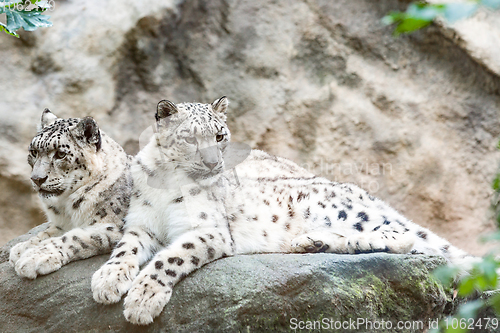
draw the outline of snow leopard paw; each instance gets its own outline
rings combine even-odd
[[[124,294],[129,290],[136,275],[138,274],[139,270],[138,264],[133,263],[119,262],[111,259],[98,270],[93,275],[91,284],[94,300],[99,303],[106,304],[110,304],[119,302]]]
[[[35,279],[39,275],[45,275],[58,270],[62,267],[62,256],[56,249],[47,247],[37,247],[26,250],[16,262],[15,269],[18,275],[24,277],[31,279]]]
[[[141,325],[147,325],[153,322],[154,318],[158,316],[162,311],[164,307],[169,301],[172,294],[172,288],[161,281],[156,274],[151,275],[145,274],[141,274],[134,280],[133,284],[126,297],[124,303],[125,308],[124,313],[126,320],[134,324]]]
[[[25,241],[27,242],[22,242],[17,244],[13,247],[11,248],[10,252],[9,261],[12,266],[15,267],[16,263],[25,251],[36,246],[35,244],[34,244],[30,241]]]
[[[291,242],[291,246],[292,252],[303,253],[317,253],[321,252],[340,253],[346,253],[346,238],[341,235],[333,233],[308,233],[294,238]]]

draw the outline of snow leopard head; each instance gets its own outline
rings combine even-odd
[[[46,108],[42,114],[39,131],[32,140],[29,146],[28,162],[32,168],[31,177],[32,184],[42,199],[57,197],[65,193],[70,193],[89,178],[95,163],[95,154],[101,150],[101,134],[96,122],[90,116],[83,119],[74,118],[60,119]]]
[[[223,156],[225,148],[230,140],[230,132],[226,123],[226,113],[229,100],[225,97],[221,97],[210,104],[194,103],[185,103],[175,104],[164,99],[158,103],[156,115],[156,140],[161,152],[166,158],[168,162],[174,163],[176,168],[180,168],[194,179],[213,177],[224,170],[224,160]]]

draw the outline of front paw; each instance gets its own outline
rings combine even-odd
[[[27,242],[22,242],[17,244],[11,248],[10,252],[9,261],[12,266],[15,267],[16,263],[25,251],[29,248],[35,246],[29,241],[25,241]]]
[[[109,304],[120,302],[122,296],[129,290],[133,280],[139,272],[138,264],[134,263],[116,262],[112,259],[93,274],[91,285],[94,299],[97,303]]]
[[[31,279],[35,279],[39,275],[45,275],[53,272],[59,270],[62,266],[61,258],[58,253],[53,253],[45,251],[44,252],[44,248],[36,248],[25,251],[20,258],[16,261],[15,265],[15,269],[18,275],[24,277]]]
[[[134,324],[141,325],[147,325],[153,322],[154,318],[160,314],[172,295],[172,289],[167,286],[161,286],[156,278],[152,279],[150,275],[140,275],[134,282],[125,300],[124,305],[125,308],[124,313],[126,320]]]
[[[310,253],[323,252],[325,251],[321,251],[324,247],[326,251],[325,245],[322,241],[311,238],[306,235],[302,235],[302,236],[296,238],[291,241],[292,251],[293,252],[297,252],[301,253],[305,252]]]
[[[346,240],[344,236],[338,234],[332,233],[328,234],[314,233],[307,233],[309,234],[304,234],[292,239],[291,244],[291,252],[302,253],[314,253],[327,252],[344,253],[346,245]]]

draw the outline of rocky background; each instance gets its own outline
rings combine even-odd
[[[137,153],[139,134],[151,123],[157,102],[161,100],[210,102],[224,94],[230,98],[229,124],[235,140],[289,158],[316,173],[338,181],[356,183],[388,202],[414,221],[429,228],[473,254],[483,254],[487,249],[477,241],[478,235],[495,229],[489,210],[492,182],[500,156],[495,147],[500,133],[500,51],[500,13],[482,12],[472,18],[447,27],[434,26],[410,36],[392,37],[392,28],[383,26],[379,20],[390,10],[405,9],[409,1],[383,0],[238,1],[234,0],[188,1],[75,0],[58,2],[50,17],[55,26],[23,34],[20,39],[0,34],[0,245],[44,221],[36,196],[31,192],[26,154],[42,110],[47,107],[62,117],[93,116],[104,130],[132,154]]]

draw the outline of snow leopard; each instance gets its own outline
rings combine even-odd
[[[173,286],[186,276],[204,265],[217,259],[240,254],[267,253],[326,253],[349,254],[381,252],[396,253],[421,253],[439,255],[452,262],[468,257],[466,253],[428,230],[410,221],[386,203],[353,184],[335,182],[315,175],[286,159],[255,150],[231,172],[226,167],[231,156],[227,155],[231,134],[226,122],[228,105],[227,97],[222,97],[209,104],[197,103],[175,103],[165,100],[158,102],[155,118],[155,132],[148,143],[137,155],[131,169],[134,184],[129,211],[125,219],[124,235],[113,251],[110,258],[93,276],[91,284],[94,298],[97,302],[107,304],[116,303],[127,293],[124,303],[124,317],[131,323],[143,325],[151,323],[161,312],[172,296]]]
[[[19,276],[31,279],[53,272],[72,261],[110,252],[122,236],[123,219],[128,211],[132,186],[130,167],[131,159],[117,143],[105,134],[91,117],[62,119],[53,114],[49,109],[45,109],[42,114],[38,132],[29,145],[28,163],[32,167],[31,180],[34,189],[37,193],[49,223],[48,228],[26,241],[15,245],[10,252],[10,262]]]

